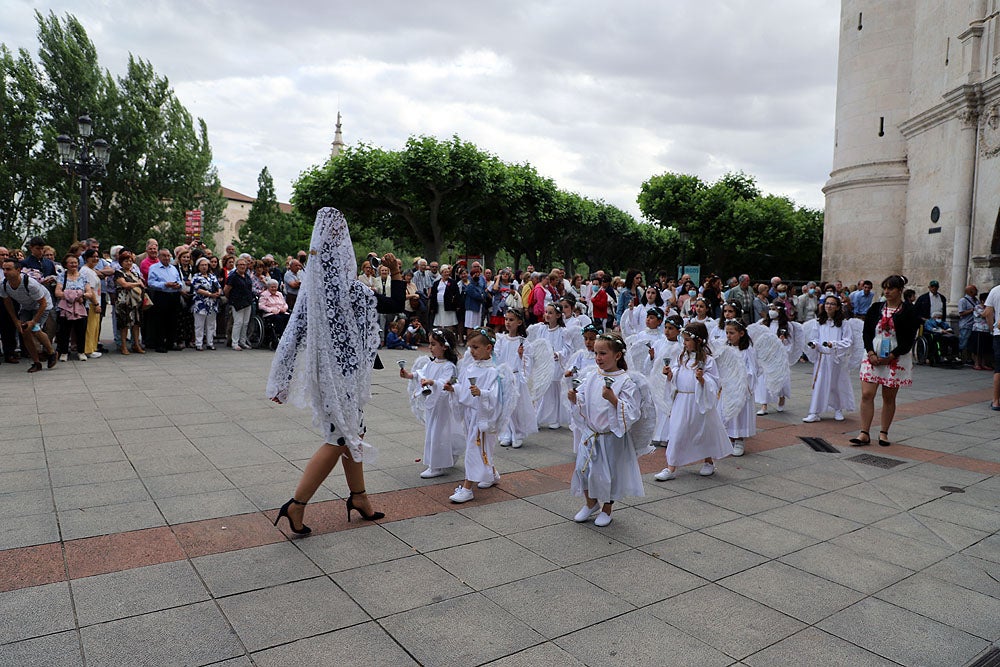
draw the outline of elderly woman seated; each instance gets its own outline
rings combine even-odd
[[[278,282],[270,278],[267,282],[267,289],[261,293],[258,299],[258,308],[264,319],[265,324],[270,324],[275,334],[275,339],[272,343],[272,350],[276,345],[277,341],[281,336],[289,320],[289,309],[283,294],[278,289]]]

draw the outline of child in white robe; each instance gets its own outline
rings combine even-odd
[[[680,332],[684,325],[683,320],[679,315],[669,315],[663,323],[664,335],[653,347],[654,358],[647,376],[651,376],[655,373],[661,373],[662,368],[666,365],[668,366],[678,359],[683,350],[683,343],[678,339]],[[657,409],[656,420],[652,444],[656,446],[666,446],[669,436],[669,411]]]
[[[546,426],[550,429],[557,429],[570,424],[570,417],[568,405],[565,400],[565,393],[562,382],[567,362],[574,348],[574,342],[568,339],[568,333],[558,305],[550,304],[545,307],[545,324],[533,325],[540,333],[541,337],[547,340],[552,347],[555,361],[551,383],[536,406],[536,421],[539,428]]]
[[[528,387],[528,378],[532,372],[531,355],[526,353],[526,336],[524,312],[516,308],[509,308],[504,316],[506,332],[497,335],[494,353],[496,363],[506,364],[510,368],[519,387],[518,404],[511,417],[500,431],[499,443],[502,448],[510,446],[516,449],[522,447],[526,436],[537,432],[535,410]]]
[[[499,431],[513,406],[508,404],[517,400],[517,388],[509,369],[495,366],[493,359],[494,341],[487,329],[470,329],[467,341],[467,346],[473,361],[462,366],[456,383],[446,385],[444,390],[454,392],[458,402],[462,406],[466,431],[465,479],[449,498],[454,503],[464,503],[474,498],[472,485],[477,483],[479,488],[489,488],[501,479],[494,465],[494,453]],[[502,379],[504,369],[509,380],[509,384]]]
[[[752,342],[746,331],[744,323],[739,319],[730,319],[725,324],[724,329],[727,339],[727,344],[737,348],[740,352],[745,370],[746,386],[741,391],[745,394],[743,406],[733,418],[725,422],[726,430],[730,438],[733,450],[732,456],[743,456],[745,449],[744,439],[756,435],[757,431],[756,424],[755,406],[753,400],[753,391],[756,384],[758,372],[755,352],[752,348]]]
[[[586,503],[574,517],[574,521],[584,523],[596,514],[594,526],[603,527],[610,524],[613,502],[627,496],[644,496],[644,490],[635,447],[630,439],[629,430],[641,417],[642,400],[639,385],[626,373],[627,367],[624,356],[625,342],[616,334],[604,334],[599,337],[594,346],[598,370],[584,378],[582,384],[569,392],[569,402],[574,405],[574,419],[585,435],[577,454],[571,485],[572,495],[585,497]]]
[[[599,333],[592,324],[584,327],[581,333],[584,343],[585,349],[574,352],[569,361],[569,367],[563,376],[572,382],[575,377],[578,382],[582,382],[583,378],[597,369],[594,350],[594,345]],[[575,420],[570,423],[570,428],[573,433],[573,451],[575,455],[582,439],[582,432]]]
[[[663,340],[664,318],[664,311],[656,306],[651,306],[646,309],[645,329],[633,335],[626,339],[626,344],[629,351],[629,362],[634,364],[631,369],[646,375],[650,372],[655,354],[652,350],[656,344]]]
[[[733,450],[718,407],[720,384],[719,374],[707,343],[708,333],[704,325],[698,322],[689,322],[683,330],[684,351],[673,364],[662,371],[670,382],[669,389],[674,391],[666,459],[667,467],[653,477],[659,481],[675,480],[677,467],[703,461],[699,474],[706,477],[715,473],[715,460],[731,455]]]
[[[425,438],[423,462],[428,468],[419,475],[423,478],[433,478],[446,474],[447,469],[454,466],[455,458],[466,447],[460,406],[453,400],[453,395],[445,392],[443,387],[457,375],[456,341],[453,332],[434,328],[429,337],[430,357],[417,361],[411,373],[401,366],[400,377],[411,380],[410,394],[411,408],[425,426]]]
[[[834,410],[834,418],[838,421],[844,421],[843,411],[854,411],[855,407],[851,373],[848,367],[848,358],[854,342],[852,327],[845,321],[840,299],[834,296],[825,298],[814,330],[814,334],[808,342],[807,356],[814,361],[813,388],[809,413],[802,421],[809,423],[820,421],[820,413]]]

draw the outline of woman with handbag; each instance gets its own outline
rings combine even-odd
[[[121,345],[120,350],[121,354],[125,355],[129,354],[127,344],[129,329],[132,333],[132,351],[141,354],[146,353],[140,343],[140,332],[143,308],[146,302],[152,303],[146,293],[146,289],[141,274],[134,269],[134,257],[130,250],[122,250],[119,254],[119,262],[121,269],[115,272],[114,277],[118,296],[115,307],[115,315],[120,334]]]
[[[452,270],[450,265],[445,264],[440,267],[440,278],[432,284],[429,310],[433,328],[439,328],[451,331],[457,335],[456,329],[458,324],[458,320],[456,312],[457,306],[460,296],[457,284],[451,277]]]
[[[63,264],[66,270],[55,286],[59,324],[57,330],[57,349],[61,361],[68,361],[70,334],[74,336],[77,347],[77,359],[86,362],[87,356],[84,352],[87,322],[87,301],[93,301],[93,292],[87,279],[79,270],[79,259],[72,253],[64,258]]]

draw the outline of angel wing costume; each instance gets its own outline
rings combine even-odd
[[[663,371],[664,365],[672,365],[683,351],[683,343],[679,340],[671,341],[664,337],[653,346],[654,358],[647,376],[656,411],[656,419],[654,431],[652,438],[652,442],[667,443],[669,436],[669,422],[674,394],[673,388]]]
[[[503,427],[499,435],[500,444],[504,446],[511,444],[520,446],[527,435],[537,433],[537,425],[529,380],[540,369],[545,375],[545,381],[551,376],[551,368],[546,368],[541,364],[536,363],[538,355],[531,352],[539,345],[527,341],[525,337],[499,333],[494,348],[494,357],[497,364],[504,364],[510,369],[518,386],[518,401],[511,417]],[[550,349],[547,356],[551,359]]]
[[[715,460],[732,455],[733,449],[721,417],[718,403],[720,379],[715,359],[711,356],[706,357],[703,377],[704,383],[699,383],[696,378],[697,364],[692,356],[685,355],[672,362],[672,387],[675,391],[670,421],[669,437],[666,452],[666,462],[668,466],[684,466],[710,457]]]
[[[857,371],[857,365],[852,365],[856,345],[855,334],[852,322],[858,322],[864,325],[862,320],[846,320],[838,328],[830,317],[824,324],[819,324],[817,319],[805,324],[804,335],[812,345],[807,345],[805,352],[809,360],[814,363],[812,386],[812,393],[809,414],[818,415],[827,411],[854,411],[856,407],[853,391],[853,373]]]
[[[532,341],[539,339],[547,341],[552,350],[553,365],[549,383],[536,403],[536,422],[539,427],[544,426],[555,427],[568,426],[570,422],[569,406],[562,382],[567,363],[574,349],[570,332],[564,327],[549,328],[546,324],[539,323],[528,326],[528,339]]]
[[[354,461],[372,463],[376,450],[362,440],[364,433],[363,408],[370,399],[371,375],[379,343],[379,329],[376,297],[372,290],[357,280],[357,265],[346,220],[338,210],[326,206],[317,213],[310,244],[310,256],[294,310],[274,355],[266,389],[269,398],[311,410],[314,425],[323,429],[325,441],[347,446]]]
[[[755,389],[755,402],[763,404],[777,402],[780,396],[790,396],[790,372],[788,359],[789,355],[784,343],[767,327],[758,323],[747,326],[747,332],[753,343],[752,348],[756,354],[759,372],[758,379]]]
[[[757,380],[758,371],[755,351],[752,346],[740,351],[737,347],[726,345],[712,348],[718,350],[714,355],[719,372],[721,383],[720,406],[722,418],[730,438],[747,438],[756,435],[756,419],[753,395]]]
[[[517,405],[518,395],[518,386],[510,369],[505,365],[495,365],[491,358],[483,361],[473,360],[460,367],[458,380],[454,387],[455,396],[463,410],[465,430],[465,479],[475,482],[492,482],[494,478],[494,452],[500,430],[504,424],[508,423]],[[473,382],[481,392],[478,397],[470,393]]]

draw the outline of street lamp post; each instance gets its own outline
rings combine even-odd
[[[90,140],[93,130],[93,124],[89,115],[85,114],[78,118],[78,135],[76,139],[64,134],[57,136],[57,147],[60,164],[67,173],[79,176],[81,181],[78,239],[82,241],[89,237],[89,208],[90,180],[106,174],[106,168],[110,155],[110,145],[103,139]]]

